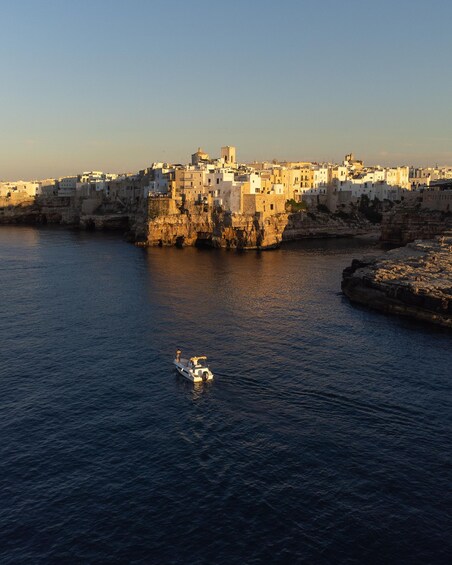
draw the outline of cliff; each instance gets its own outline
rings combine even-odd
[[[215,247],[241,249],[269,249],[279,246],[281,242],[304,238],[345,237],[371,232],[378,232],[379,226],[371,223],[360,213],[346,214],[342,213],[334,214],[318,211],[313,212],[301,211],[293,213],[261,211],[255,213],[241,214],[224,211],[205,204],[187,204],[186,208],[177,207],[175,199],[164,196],[125,204],[118,200],[110,200],[96,193],[88,197],[40,197],[13,204],[8,200],[0,204],[0,224],[56,224],[89,229],[112,229],[124,232],[129,240],[144,246],[200,245]]]
[[[214,214],[214,230],[212,236],[212,246],[219,247],[243,249],[271,249],[279,246],[283,237],[283,232],[287,223],[287,214],[283,213],[266,216],[260,213],[252,215],[238,214],[222,213],[218,214]]]
[[[289,215],[287,224],[284,230],[283,239],[287,241],[308,238],[341,237],[349,237],[369,233],[379,234],[380,225],[369,222],[364,215],[358,212],[351,214],[338,213],[334,214],[319,211],[311,212],[301,211]]]
[[[48,197],[24,198],[20,200],[7,198],[0,199],[0,224],[21,224],[32,225],[55,224],[86,229],[117,230],[129,233],[130,237],[133,241],[146,238],[147,225],[146,206],[126,206],[119,202],[106,201],[101,194],[89,198],[65,197],[52,196]]]
[[[281,214],[265,217],[261,214],[250,215],[238,214],[211,209],[203,206],[192,206],[189,210],[177,211],[171,214],[157,215],[150,214],[148,225],[147,246],[197,245],[215,247],[241,249],[264,249],[278,246],[282,239],[282,234],[287,221],[287,214]]]
[[[343,272],[342,289],[344,293],[351,301],[388,313],[402,315],[452,328],[452,231],[438,237],[432,240],[419,240],[404,247],[395,249],[377,258],[356,260]]]
[[[253,214],[241,214],[224,211],[202,204],[191,204],[184,208],[177,208],[173,199],[167,197],[151,198],[148,204],[148,231],[146,241],[139,244],[148,246],[197,245],[226,248],[245,249],[269,249],[279,246],[280,242],[306,238],[337,237],[348,237],[366,233],[379,233],[379,225],[370,223],[363,214],[332,214],[324,212],[308,212],[304,210],[293,213],[273,213],[257,212]]]
[[[5,205],[0,205],[0,224],[25,224],[30,225],[40,223],[40,210],[35,206],[33,201],[30,202],[26,202],[19,204],[13,206],[5,203]]]
[[[437,210],[431,210],[423,209],[418,206],[408,206],[403,204],[394,208],[390,211],[384,214],[381,227],[381,242],[393,245],[404,245],[417,239],[430,239],[448,230],[452,229],[452,214]]]

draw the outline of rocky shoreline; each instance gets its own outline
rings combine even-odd
[[[422,321],[426,321],[445,327],[452,328],[452,232],[448,232],[431,240],[418,240],[403,247],[389,251],[381,256],[358,260],[354,259],[351,266],[343,270],[342,291],[351,301],[387,313],[407,316]]]
[[[278,248],[283,242],[301,239],[350,237],[379,233],[380,225],[371,223],[361,214],[340,215],[317,211],[313,212],[301,211],[294,213],[262,214],[236,214],[204,206],[194,205],[183,209],[175,207],[169,198],[157,198],[149,199],[147,208],[114,206],[101,200],[90,202],[77,201],[69,198],[55,197],[29,200],[13,205],[0,205],[0,225],[58,225],[70,228],[92,230],[115,230],[123,232],[129,241],[143,247],[162,246],[197,246],[244,250],[261,250]]]
[[[150,219],[148,223],[148,235],[146,241],[139,242],[139,246],[191,246],[196,245],[210,247],[244,250],[260,250],[277,248],[284,242],[304,239],[353,237],[358,235],[379,233],[379,226],[374,225],[360,217],[354,217],[347,221],[325,213],[311,214],[304,212],[295,214],[281,213],[264,217],[260,214],[251,215],[239,214],[232,214],[228,212],[203,212],[191,211],[185,214],[181,213],[158,216]]]

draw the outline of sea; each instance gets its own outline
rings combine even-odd
[[[279,249],[262,253],[188,248],[137,248],[116,235],[43,227],[0,227],[0,561],[2,565],[154,564],[158,565],[357,564],[447,564],[452,556],[451,422],[452,332],[351,305],[340,291],[342,270],[356,257],[381,253],[374,242],[363,239],[313,240],[286,244]],[[215,380],[195,386],[178,375],[172,363],[177,348],[185,355],[207,355]]]

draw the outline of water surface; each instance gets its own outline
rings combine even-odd
[[[260,254],[188,249],[138,249],[112,235],[3,226],[0,230],[0,560],[1,564],[130,563],[140,564],[381,563],[446,563],[451,552],[450,531],[451,333],[351,306],[340,294],[341,271],[353,257],[376,251],[362,240],[315,241],[291,244],[279,250]],[[188,354],[208,354],[216,380],[196,387],[176,374],[171,363],[176,347]]]

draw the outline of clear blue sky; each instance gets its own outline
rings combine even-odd
[[[221,144],[237,145],[239,160],[270,159],[339,160],[350,150],[370,164],[452,164],[452,0],[281,0],[277,2],[261,0],[0,0],[0,179],[35,178],[77,173],[83,170],[135,171],[155,161],[187,162],[198,146],[217,156]]]

